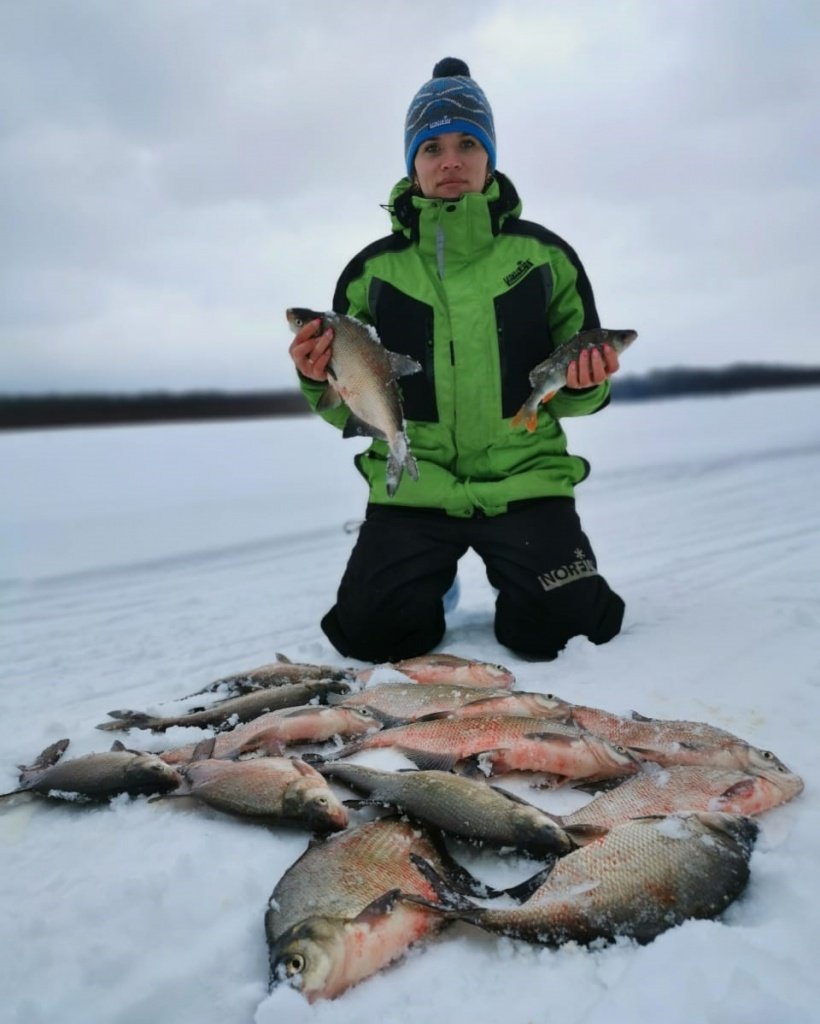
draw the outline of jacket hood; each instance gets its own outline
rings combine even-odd
[[[420,213],[423,209],[432,205],[462,201],[463,197],[457,200],[430,199],[413,193],[411,178],[405,177],[398,181],[391,191],[389,201],[386,208],[391,218],[392,231],[403,233],[415,241],[418,241]],[[510,179],[500,172],[496,171],[491,182],[481,195],[485,198],[489,209],[493,233],[497,234],[502,223],[509,217],[520,218],[522,203],[515,188]]]

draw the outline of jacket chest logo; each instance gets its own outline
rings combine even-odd
[[[531,270],[534,266],[533,262],[528,259],[526,260],[520,260],[514,270],[503,278],[505,284],[510,287]]]

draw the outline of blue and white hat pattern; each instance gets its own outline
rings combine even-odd
[[[412,176],[415,157],[419,147],[426,139],[446,132],[461,131],[474,135],[487,150],[489,157],[489,171],[495,170],[496,156],[494,122],[491,108],[483,91],[471,77],[467,63],[455,58],[444,58],[435,65],[432,79],[421,87],[410,104],[405,123],[405,156],[408,176]]]

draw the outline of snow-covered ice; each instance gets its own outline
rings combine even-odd
[[[814,963],[820,902],[816,871],[820,838],[820,743],[820,407],[817,389],[612,406],[596,416],[566,422],[572,449],[592,460],[592,477],[578,489],[578,507],[604,573],[628,603],[624,632],[603,648],[575,639],[557,661],[546,665],[521,662],[494,641],[491,625],[493,595],[479,561],[469,554],[461,563],[461,597],[441,649],[508,665],[519,686],[614,710],[710,721],[775,752],[807,782],[800,798],[763,816],[748,891],[719,921],[688,922],[643,948],[625,940],[606,948],[545,950],[459,925],[334,1001],[313,1006],[287,988],[268,995],[263,912],[274,883],[306,847],[307,834],[241,822],[186,802],[120,798],[101,808],[28,800],[0,808],[0,1017],[11,1024],[66,1024],[380,1022],[620,1024],[644,1019],[673,1024],[799,1024],[819,1019],[820,982]],[[72,738],[66,757],[108,748],[112,737],[93,729],[112,708],[152,708],[235,671],[260,665],[282,652],[295,661],[344,664],[318,630],[354,539],[344,526],[362,515],[365,489],[350,460],[363,442],[345,440],[316,418],[0,434],[1,583],[0,792],[16,786],[16,768],[60,736]],[[491,878],[529,876],[533,862],[463,851],[468,867]],[[176,728],[166,738],[132,731],[128,742],[151,749],[197,737],[197,730]],[[525,790],[527,798],[562,813],[578,794]]]

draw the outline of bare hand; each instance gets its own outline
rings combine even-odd
[[[596,386],[602,383],[618,370],[619,366],[618,355],[611,346],[604,344],[601,349],[596,348],[583,350],[576,361],[571,362],[567,371],[566,387],[573,389],[581,389]]]
[[[334,332],[330,327],[323,333],[318,333],[322,322],[317,319],[306,323],[295,336],[289,348],[289,353],[301,375],[309,379],[321,382],[328,380],[327,368],[332,354],[331,346]]]

